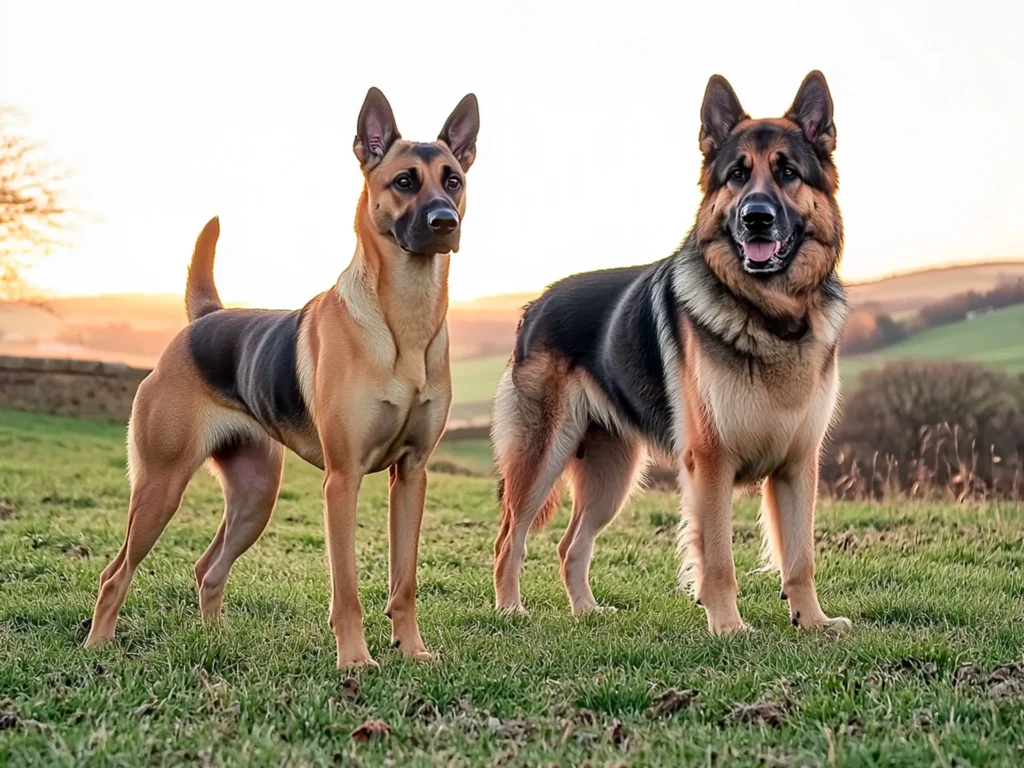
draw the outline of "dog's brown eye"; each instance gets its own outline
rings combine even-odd
[[[458,190],[461,186],[461,179],[457,176],[451,175],[447,180],[446,184],[448,189],[453,190]]]
[[[743,181],[745,177],[745,169],[739,167],[732,170],[730,174],[730,179],[736,181]]]
[[[396,187],[403,190],[407,190],[411,188],[413,184],[411,177],[407,174],[400,174],[393,182]]]
[[[782,174],[784,179],[790,180],[795,179],[797,175],[795,169],[791,167],[787,166],[783,170]]]

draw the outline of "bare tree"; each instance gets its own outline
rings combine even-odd
[[[23,274],[26,268],[55,248],[67,245],[74,213],[68,204],[65,171],[47,157],[41,146],[23,133],[24,116],[15,108],[0,106],[0,302],[28,300]]]

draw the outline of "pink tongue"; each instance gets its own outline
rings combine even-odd
[[[756,241],[743,243],[743,249],[745,257],[751,261],[756,262],[764,262],[770,259],[777,251],[780,245],[778,241]]]

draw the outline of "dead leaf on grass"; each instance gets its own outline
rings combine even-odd
[[[390,728],[388,724],[380,720],[368,720],[351,732],[350,737],[355,741],[362,743],[368,742],[372,739],[377,738],[383,739],[390,735]]]
[[[775,727],[780,726],[788,713],[795,708],[794,702],[787,698],[778,698],[764,697],[753,703],[735,705],[730,714],[739,721],[755,725],[769,725]]]
[[[606,738],[617,748],[622,748],[626,741],[625,727],[620,719],[614,719],[606,726],[605,733]]]

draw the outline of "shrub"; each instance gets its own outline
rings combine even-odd
[[[823,465],[822,484],[834,494],[843,497],[876,496],[899,492],[915,496],[939,491],[961,499],[966,497],[1019,496],[1021,490],[1020,457],[1024,450],[1024,379],[974,364],[942,362],[895,362],[882,369],[863,373],[856,389],[847,397],[839,424],[833,432]]]

